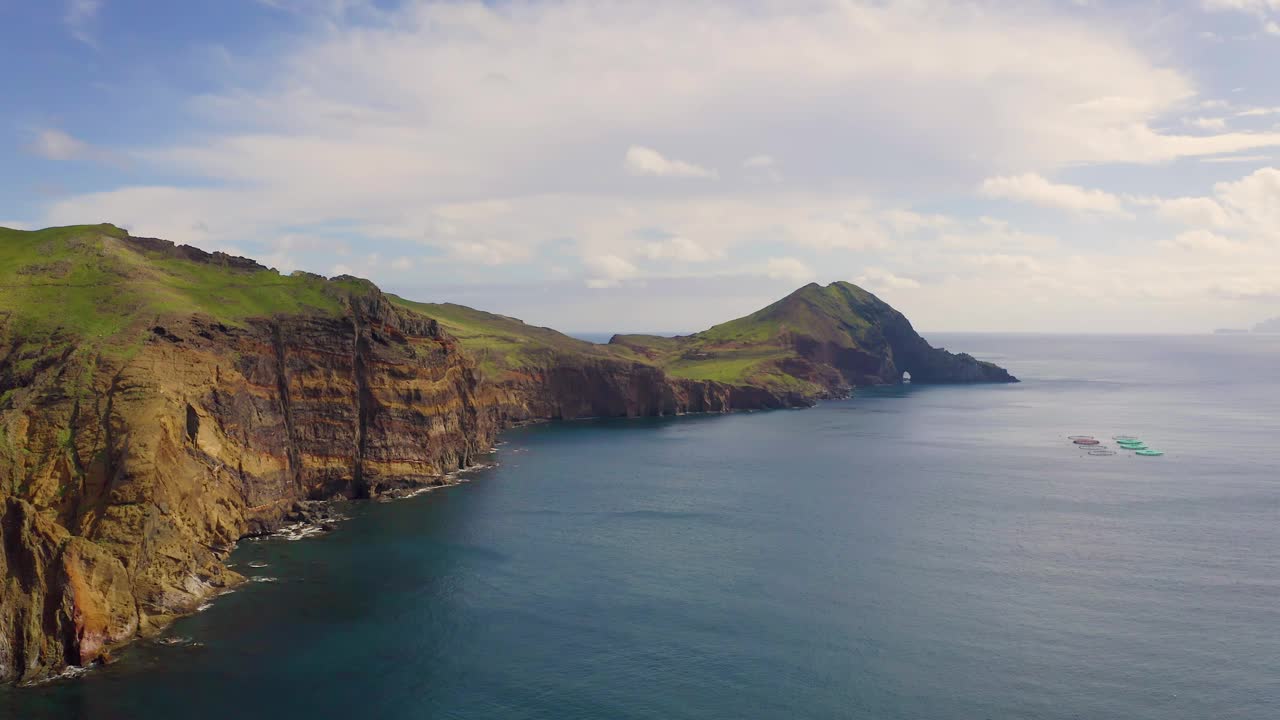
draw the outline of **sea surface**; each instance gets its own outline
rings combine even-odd
[[[1004,364],[1025,382],[1008,386],[877,388],[811,409],[678,418],[549,424],[507,432],[492,469],[470,474],[471,482],[399,502],[356,504],[338,531],[314,539],[243,542],[230,561],[255,580],[172,627],[175,646],[147,641],[128,647],[117,664],[33,689],[0,689],[0,716],[24,720],[142,718],[743,719],[1219,719],[1280,717],[1280,336],[1126,337],[931,335],[931,341]],[[1163,457],[1090,456],[1065,439],[1075,434],[1140,436]]]

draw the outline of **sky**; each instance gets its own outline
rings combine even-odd
[[[1190,333],[1253,325],[1280,310],[1280,0],[990,2],[814,0],[573,0],[462,2],[391,0],[0,0],[0,226],[27,228],[108,221],[144,235],[249,256],[280,270],[359,275],[415,300],[458,302],[570,331],[691,331],[750,312],[808,282],[852,281],[880,295],[927,331]]]

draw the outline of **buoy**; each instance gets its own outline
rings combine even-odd
[[[1091,435],[1071,435],[1066,438],[1073,440],[1090,439],[1096,439]]]
[[[1088,446],[1099,445],[1101,442],[1095,439],[1087,438],[1089,439],[1077,439],[1073,441],[1076,445]]]
[[[1160,456],[1164,454],[1161,451],[1144,448],[1136,451],[1135,455],[1148,456]]]
[[[1112,456],[1116,455],[1116,452],[1108,449],[1095,448],[1088,451],[1088,455],[1095,456]]]
[[[1140,439],[1134,436],[1122,435],[1113,435],[1112,439],[1120,442],[1131,441],[1137,441]]]

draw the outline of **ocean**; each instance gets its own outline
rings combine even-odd
[[[116,664],[36,688],[0,690],[0,716],[22,720],[136,718],[742,719],[1218,718],[1280,718],[1280,336],[1102,337],[932,334],[930,341],[1003,364],[1025,381],[1018,385],[874,388],[806,410],[547,424],[507,432],[491,469],[471,473],[467,483],[396,502],[352,504],[338,531],[310,539],[243,542],[230,561],[254,580],[171,628],[172,646],[148,640],[126,648]],[[1090,456],[1066,437],[1138,435],[1164,456]]]

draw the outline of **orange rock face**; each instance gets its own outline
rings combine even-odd
[[[480,405],[471,364],[432,320],[396,309],[376,293],[351,300],[342,317],[290,317],[233,327],[193,318],[148,329],[137,351],[123,357],[99,356],[88,366],[56,359],[34,363],[10,401],[14,409],[4,414],[0,470],[0,680],[36,680],[64,666],[96,661],[109,646],[155,630],[241,578],[221,563],[238,538],[273,529],[295,500],[338,496],[367,497],[395,487],[443,482],[446,473],[466,466],[494,445],[495,414]]]

